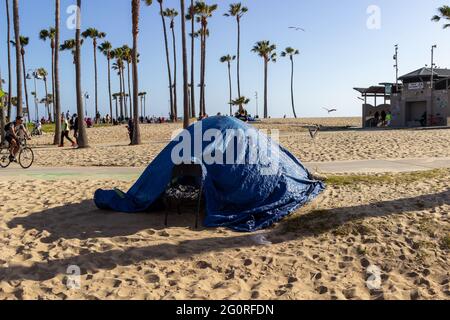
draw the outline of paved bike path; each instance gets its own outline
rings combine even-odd
[[[93,179],[97,180],[102,179],[123,180],[127,181],[137,179],[143,172],[146,168],[108,167],[63,167],[59,168],[41,167],[33,167],[27,170],[23,170],[15,164],[5,169],[0,169],[0,181],[11,180],[80,180]],[[305,163],[305,166],[312,171],[327,174],[354,173],[352,174],[373,173],[396,173],[422,171],[445,168],[450,168],[450,158],[430,158],[426,159],[410,159],[388,160],[367,160],[347,161],[325,162]]]

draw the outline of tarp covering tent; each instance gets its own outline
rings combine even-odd
[[[168,145],[149,166],[128,193],[123,193],[116,190],[109,191],[99,190],[95,193],[95,203],[101,209],[130,213],[144,212],[160,199],[171,179],[172,170],[175,164],[188,163],[193,160],[202,164],[206,214],[204,223],[205,227],[228,227],[237,231],[255,231],[269,227],[313,199],[324,190],[324,185],[318,181],[314,181],[308,171],[293,155],[257,129],[237,119],[229,117],[213,117],[194,124],[175,138]]]

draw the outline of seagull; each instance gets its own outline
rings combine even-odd
[[[306,32],[306,30],[304,28],[291,26],[291,27],[288,28],[290,29],[294,29],[296,31],[301,31]]]
[[[335,109],[331,109],[323,108],[325,110],[330,114],[334,112],[337,112],[339,110]]]

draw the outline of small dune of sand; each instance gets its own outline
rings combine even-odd
[[[164,213],[153,213],[132,215],[100,211],[92,203],[93,192],[99,187],[128,189],[131,183],[116,181],[27,181],[20,185],[0,181],[0,299],[364,299],[450,299],[450,265],[449,260],[450,238],[450,194],[448,189],[450,170],[441,171],[407,180],[400,175],[387,179],[369,177],[356,183],[350,183],[336,179],[319,199],[272,228],[256,234],[238,234],[225,229],[193,229],[194,213],[184,209],[183,215],[170,214],[168,229],[164,227]],[[79,289],[67,289],[72,279],[67,273],[70,266],[78,266],[81,272]]]

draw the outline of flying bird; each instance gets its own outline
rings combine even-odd
[[[323,108],[325,110],[330,114],[334,112],[337,112],[339,110],[335,109],[331,109]]]
[[[306,30],[304,28],[291,26],[291,27],[288,28],[291,29],[292,29],[296,31],[301,31],[306,32]]]

